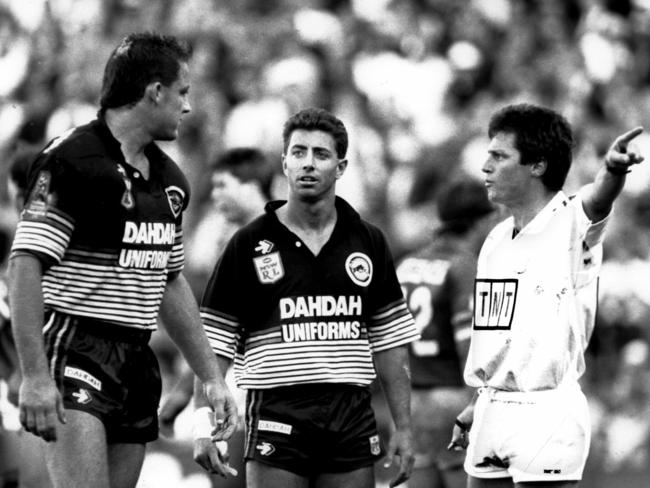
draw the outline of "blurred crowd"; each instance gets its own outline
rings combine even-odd
[[[436,225],[435,195],[447,182],[459,177],[479,178],[487,144],[486,126],[489,115],[503,104],[525,101],[549,106],[563,113],[573,125],[577,142],[566,190],[571,193],[593,177],[613,136],[650,120],[650,0],[291,0],[0,0],[0,226],[9,237],[17,218],[7,182],[12,160],[22,151],[41,148],[53,136],[95,117],[104,62],[123,36],[133,31],[152,30],[175,34],[193,45],[191,102],[194,111],[182,122],[179,140],[162,146],[185,170],[194,191],[184,226],[187,246],[187,272],[198,298],[222,243],[247,215],[232,215],[214,202],[213,168],[225,150],[253,147],[266,156],[265,194],[281,199],[285,190],[280,166],[282,124],[289,115],[306,106],[323,106],[338,115],[350,130],[349,166],[338,193],[386,232],[396,259],[427,241]],[[650,161],[635,168],[614,211],[605,243],[605,262],[601,279],[598,324],[588,352],[590,364],[583,383],[593,409],[592,472],[601,475],[648,470],[650,455]],[[158,348],[168,387],[183,367],[172,347],[161,337]],[[641,151],[650,159],[650,123],[638,140]],[[178,465],[178,477],[190,480],[186,465]],[[249,199],[252,213],[262,210],[260,201]],[[202,477],[190,486],[210,486]]]

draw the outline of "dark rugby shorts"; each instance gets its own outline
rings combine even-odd
[[[247,427],[245,450],[245,459],[254,460],[307,477],[321,473],[343,473],[373,465],[383,453],[371,404],[371,394],[368,388],[357,386],[326,383],[253,390],[248,391],[246,403]]]
[[[86,412],[100,419],[105,426],[108,443],[147,443],[158,438],[157,410],[161,394],[161,378],[157,360],[148,343],[152,332],[54,312],[47,312],[44,330],[44,340],[50,371],[62,395],[65,408]]]

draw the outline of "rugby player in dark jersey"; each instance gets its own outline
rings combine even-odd
[[[430,243],[403,258],[397,267],[397,275],[422,338],[410,344],[410,361],[412,373],[412,411],[416,457],[409,488],[463,488],[466,483],[466,476],[462,468],[464,453],[446,450],[449,431],[457,413],[471,399],[471,390],[464,385],[462,374],[465,363],[471,326],[471,302],[473,297],[478,245],[486,235],[493,208],[487,198],[487,193],[482,183],[477,180],[465,178],[451,183],[440,191],[435,202],[440,223]]]
[[[180,121],[189,111],[189,49],[173,37],[147,33],[127,36],[110,56],[104,72],[101,105],[96,121],[68,131],[48,144],[32,165],[28,195],[16,233],[10,260],[10,293],[12,326],[23,379],[19,395],[20,419],[25,429],[47,441],[46,456],[49,473],[56,487],[135,487],[144,457],[146,443],[158,438],[157,410],[162,386],[157,361],[147,342],[160,320],[197,375],[210,407],[223,423],[222,436],[229,437],[236,425],[237,410],[200,324],[198,308],[182,272],[184,262],[182,216],[189,199],[189,184],[179,168],[153,141],[176,139]]]
[[[335,194],[336,182],[346,171],[347,132],[341,121],[323,109],[304,109],[288,119],[284,127],[283,170],[288,182],[288,201],[270,201],[263,215],[238,231],[229,242],[217,265],[202,300],[201,314],[206,332],[224,370],[233,363],[237,385],[247,390],[245,461],[247,486],[257,488],[318,486],[324,488],[374,488],[374,464],[383,454],[371,402],[370,385],[376,377],[380,378],[395,426],[384,455],[390,463],[396,456],[399,466],[391,487],[408,480],[413,462],[408,357],[408,344],[419,338],[399,285],[389,249],[381,230],[363,220],[354,209]],[[208,428],[205,436],[194,443],[198,461],[207,468],[221,467],[223,459],[210,441]],[[196,395],[197,407],[203,399]]]

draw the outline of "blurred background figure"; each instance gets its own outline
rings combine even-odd
[[[235,231],[262,213],[266,202],[270,199],[273,171],[265,155],[261,150],[251,147],[241,147],[227,150],[217,157],[205,179],[209,183],[208,194],[198,210],[198,219],[194,228],[190,230],[190,244],[187,250],[187,271],[198,298],[205,287],[211,271],[226,244]]]
[[[409,488],[465,488],[466,477],[462,468],[464,453],[445,450],[455,417],[471,398],[471,391],[464,385],[462,374],[467,354],[472,316],[472,304],[478,247],[494,222],[494,207],[488,200],[485,188],[481,182],[467,176],[451,182],[439,192],[436,202],[439,225],[428,244],[405,257],[397,267],[398,278],[421,336],[420,340],[411,344],[410,359],[413,391],[411,400],[416,451],[416,460],[413,473],[408,482]]]

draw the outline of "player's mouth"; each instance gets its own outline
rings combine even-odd
[[[309,176],[301,176],[303,177],[299,177],[298,180],[300,183],[309,184],[314,184],[318,182],[317,178]]]

